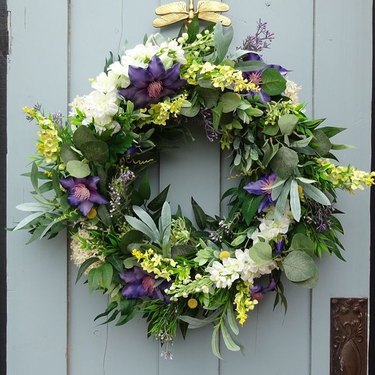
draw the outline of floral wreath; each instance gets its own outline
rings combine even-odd
[[[332,253],[342,260],[340,236],[344,231],[337,217],[336,189],[351,191],[374,185],[375,172],[366,173],[351,166],[337,166],[331,160],[336,160],[332,152],[347,146],[332,143],[330,139],[344,129],[322,125],[323,120],[308,119],[297,97],[299,87],[287,78],[288,70],[279,65],[267,64],[260,52],[267,48],[274,36],[260,19],[255,35],[247,37],[242,47],[227,57],[234,30],[223,28],[220,23],[200,30],[198,19],[194,19],[177,38],[166,40],[159,34],[153,35],[115,60],[112,54],[106,62],[105,70],[91,81],[93,92],[73,100],[67,123],[63,124],[61,114],[44,115],[39,105],[24,109],[29,120],[36,120],[39,127],[36,156],[30,174],[35,202],[21,204],[17,208],[30,213],[14,229],[28,229],[32,240],[53,237],[68,226],[71,236],[72,259],[79,267],[77,279],[87,277],[89,290],[101,290],[109,296],[108,308],[98,316],[121,326],[139,314],[148,320],[148,334],[158,339],[163,347],[162,357],[171,358],[171,346],[179,328],[185,338],[188,329],[213,324],[212,351],[220,359],[219,342],[221,335],[228,350],[240,350],[235,338],[250,313],[269,291],[275,293],[275,303],[286,304],[282,280],[286,279],[302,287],[313,288],[318,281],[318,271],[313,258]],[[229,207],[226,217],[211,216],[192,198],[194,222],[183,215],[180,208],[173,214],[167,201],[168,187],[152,198],[147,171],[163,149],[177,144],[190,136],[190,118],[198,119],[209,142],[216,142],[231,155],[230,175],[237,184],[223,195]]]

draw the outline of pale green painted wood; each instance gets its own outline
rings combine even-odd
[[[269,295],[253,313],[238,339],[244,346],[244,354],[223,352],[226,360],[219,364],[210,351],[210,330],[191,331],[185,343],[179,336],[174,347],[174,361],[167,362],[159,358],[158,344],[145,338],[146,324],[139,319],[123,327],[99,326],[93,322],[94,316],[105,308],[106,298],[99,294],[89,295],[85,284],[73,285],[77,269],[70,264],[67,290],[65,239],[61,236],[58,240],[23,246],[28,237],[22,232],[8,236],[9,312],[8,374],[67,374],[65,365],[66,331],[68,323],[69,375],[97,375],[136,371],[140,374],[229,374],[233,373],[320,375],[329,372],[329,299],[333,296],[368,296],[369,224],[369,194],[363,192],[347,200],[342,194],[341,207],[352,215],[344,218],[346,233],[347,263],[338,263],[336,259],[324,259],[321,263],[321,282],[313,293],[312,314],[312,333],[310,337],[310,292],[286,284],[289,307],[286,317],[281,310],[272,311],[273,296]],[[357,145],[357,149],[343,154],[342,162],[351,162],[368,170],[370,161],[371,45],[371,1],[302,1],[253,0],[249,3],[238,0],[228,0],[236,33],[233,47],[241,45],[242,39],[254,30],[257,18],[265,19],[277,36],[270,50],[263,53],[267,61],[281,64],[293,71],[288,76],[303,87],[301,99],[309,103],[306,111],[311,112],[313,98],[315,117],[328,116],[329,123],[350,128],[339,140]],[[23,105],[40,101],[47,110],[65,110],[67,90],[67,10],[65,4],[9,0],[9,7],[12,12],[12,30],[13,42],[9,68],[9,141],[8,209],[10,226],[22,217],[13,207],[20,202],[28,200],[29,183],[18,175],[24,171],[26,156],[34,153],[35,128],[26,126],[20,109]],[[71,31],[70,88],[69,99],[91,90],[86,79],[100,73],[109,50],[118,53],[142,41],[143,34],[155,32],[151,25],[154,9],[160,2],[156,0],[113,0],[104,2],[99,0],[78,0],[73,2],[70,15]],[[204,139],[204,134],[195,129],[196,142],[183,144],[178,150],[164,154],[161,159],[160,179],[155,168],[153,172],[153,184],[160,189],[172,182],[170,198],[173,207],[180,203],[187,215],[191,217],[190,200],[191,194],[211,214],[220,213],[219,196],[229,186],[227,160],[219,155],[217,145],[208,144]],[[66,295],[69,291],[69,320],[66,315]],[[314,3],[316,3],[316,22],[314,27]],[[175,35],[170,28],[164,35]],[[312,44],[315,31],[315,56]],[[312,365],[310,370],[310,344]]]
[[[195,142],[188,142],[173,150],[164,151],[161,156],[160,167],[160,188],[171,184],[169,198],[174,213],[178,204],[181,205],[184,215],[193,219],[193,214],[190,202],[192,196],[209,215],[218,215],[220,211],[220,156],[218,144],[207,142],[201,123],[191,122],[190,126]],[[217,374],[218,360],[211,354],[211,327],[200,332],[193,330],[188,332],[186,343],[181,337],[177,337],[173,350],[174,361],[161,360],[159,364],[160,374],[166,375],[173,374],[187,375],[192,373]]]
[[[372,49],[371,30],[372,18],[372,1],[368,0],[356,1],[316,0],[315,89],[314,93],[315,113],[317,117],[327,117],[327,123],[346,127],[347,131],[336,137],[338,143],[347,143],[355,145],[354,149],[342,153],[341,164],[352,164],[367,171],[370,167],[371,149],[371,113]],[[343,217],[345,235],[342,240],[346,250],[344,255],[347,262],[338,262],[335,258],[323,260],[320,265],[321,274],[319,286],[313,291],[312,318],[312,374],[328,373],[329,363],[329,319],[330,297],[369,297],[369,261],[370,231],[369,190],[351,195],[340,193],[339,209],[347,213]]]
[[[218,145],[207,142],[201,122],[189,121],[189,126],[195,141],[191,142],[188,140],[177,148],[163,152],[160,159],[160,190],[170,183],[171,187],[168,199],[171,204],[173,213],[177,208],[178,203],[181,207],[184,215],[192,219],[193,215],[190,200],[192,196],[208,214],[215,215],[220,213],[220,151]],[[159,374],[164,375],[174,374],[187,375],[192,373],[212,375],[217,374],[219,365],[217,359],[211,354],[211,328],[208,327],[200,332],[193,330],[189,332],[185,342],[179,334],[173,348],[174,361],[159,360]],[[166,36],[175,36],[181,25],[164,28],[161,33]],[[160,0],[161,4],[169,3],[167,0]]]
[[[158,344],[146,338],[146,323],[140,319],[133,321],[122,327],[117,327],[112,323],[108,325],[99,325],[100,321],[94,322],[95,316],[104,311],[107,303],[107,298],[99,293],[90,294],[86,286],[80,280],[79,285],[73,285],[78,269],[71,263],[70,268],[69,313],[69,360],[70,370],[69,375],[89,374],[93,375],[112,374],[126,368],[134,369],[143,374],[157,374],[158,360]],[[153,14],[152,9],[157,6],[155,1],[145,0],[135,2],[128,0],[95,1],[89,0],[72,1],[70,20],[71,24],[70,93],[70,101],[77,95],[87,94],[91,89],[87,78],[94,77],[103,70],[105,58],[109,56],[109,51],[113,52],[115,56],[122,53],[126,48],[132,48],[137,44],[142,43],[144,34],[153,32],[151,22]]]
[[[67,77],[66,73],[67,61],[67,9],[66,2],[50,2],[26,0],[8,0],[8,8],[11,13],[11,46],[8,68],[8,209],[8,226],[14,226],[24,215],[15,209],[16,204],[33,200],[30,195],[31,185],[28,179],[19,175],[30,168],[27,157],[35,153],[35,145],[37,125],[26,122],[22,107],[26,105],[33,106],[36,102],[43,103],[45,109],[65,112],[67,104]],[[8,375],[31,374],[48,375],[46,374],[66,375],[66,370],[66,242],[64,234],[52,241],[39,241],[27,246],[28,236],[25,232],[8,233],[8,270],[8,324],[7,371]]]
[[[265,295],[264,299],[249,315],[249,319],[239,336],[239,340],[243,347],[243,353],[232,353],[224,351],[225,360],[220,363],[220,375],[232,375],[234,368],[238,373],[277,375],[293,374],[304,375],[309,374],[310,331],[310,291],[298,288],[284,279],[284,285],[288,302],[288,310],[286,316],[283,309],[279,307],[273,310],[274,294]],[[262,52],[264,59],[269,63],[279,64],[293,71],[287,76],[298,83],[302,88],[300,100],[311,104],[312,95],[313,27],[313,11],[312,2],[303,2],[299,0],[275,1],[254,0],[247,3],[232,0],[230,15],[234,23],[235,33],[233,46],[241,46],[244,38],[248,35],[255,32],[256,22],[259,18],[268,22],[269,29],[276,34],[270,49]],[[227,178],[228,174],[227,159],[224,159],[221,175],[223,193],[231,183]],[[292,353],[293,360],[289,359]]]

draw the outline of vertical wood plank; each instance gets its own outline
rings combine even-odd
[[[32,200],[30,195],[31,185],[28,179],[19,175],[30,168],[28,157],[35,153],[36,125],[27,123],[21,108],[26,105],[31,106],[38,102],[42,104],[46,112],[65,112],[67,103],[67,2],[37,2],[29,0],[8,0],[8,8],[11,13],[11,46],[8,69],[8,226],[12,227],[24,216],[14,208],[18,204]],[[8,348],[7,361],[9,374],[47,374],[66,375],[66,243],[64,233],[53,241],[40,241],[25,246],[29,236],[23,232],[8,233]]]
[[[372,4],[370,0],[344,2],[337,0],[330,1],[316,0],[315,57],[315,90],[314,95],[316,117],[327,117],[327,123],[348,128],[345,132],[335,138],[335,142],[354,144],[355,148],[338,155],[342,164],[353,164],[362,169],[369,170],[371,155],[371,92],[372,72],[371,67],[372,53],[371,46]],[[343,254],[347,261],[342,263],[334,257],[323,259],[320,265],[321,276],[318,287],[313,291],[312,319],[312,374],[329,373],[329,305],[331,297],[368,297],[370,231],[369,208],[369,190],[349,197],[343,192],[339,197],[339,209],[347,213],[342,219],[345,234],[342,240],[347,252]]]
[[[220,154],[218,144],[207,143],[202,125],[198,122],[189,123],[195,141],[173,146],[179,146],[179,148],[171,150],[166,150],[161,154],[160,169],[160,189],[171,184],[169,198],[173,213],[176,209],[179,203],[185,216],[194,218],[190,202],[192,196],[209,215],[219,214],[220,210]],[[179,335],[173,348],[173,362],[160,359],[159,370],[161,375],[166,375],[178,373],[182,375],[194,373],[203,373],[209,375],[217,375],[218,362],[211,352],[211,326],[203,330],[190,330],[185,343]]]
[[[192,196],[197,202],[209,215],[220,214],[220,152],[218,144],[210,144],[205,138],[204,130],[199,122],[191,121],[189,125],[195,141],[171,146],[178,146],[179,148],[167,150],[161,155],[160,166],[160,189],[170,184],[171,186],[168,198],[171,204],[172,212],[176,211],[178,203],[181,207],[183,214],[190,218],[194,218],[190,200]],[[194,373],[200,373],[210,375],[218,375],[218,360],[211,354],[211,326],[205,329],[189,331],[185,342],[179,334],[173,348],[173,361],[159,359],[159,375],[169,375],[178,373],[182,375]],[[163,29],[161,33],[167,37],[175,37],[178,33],[181,23],[176,26]],[[171,1],[165,0],[160,0],[161,5]]]
[[[146,323],[140,319],[131,322],[122,327],[116,327],[113,322],[107,325],[99,326],[100,322],[93,322],[94,317],[105,310],[107,302],[106,297],[97,293],[90,295],[86,285],[73,285],[78,269],[71,263],[70,268],[69,351],[70,359],[70,375],[90,374],[96,375],[117,373],[121,368],[136,369],[140,373],[157,374],[158,360],[158,348],[157,344],[146,338]],[[83,95],[89,93],[91,89],[87,78],[94,77],[103,70],[105,57],[109,57],[109,50],[116,56],[121,53],[127,48],[132,48],[137,44],[142,43],[144,34],[152,32],[151,22],[153,15],[152,8],[156,1],[142,0],[136,2],[128,0],[113,0],[104,2],[99,0],[82,0],[72,2],[71,15],[71,29],[70,92],[70,101],[77,95]]]
[[[7,310],[7,280],[6,269],[7,265],[6,252],[6,223],[7,219],[6,200],[7,196],[6,187],[7,155],[7,67],[9,43],[8,23],[7,0],[1,0],[0,3],[0,168],[1,172],[0,189],[0,207],[1,211],[0,218],[0,251],[2,254],[0,261],[0,347],[0,373],[6,373],[6,358]]]
[[[234,369],[240,373],[254,373],[271,375],[275,374],[294,374],[305,375],[309,374],[310,332],[310,291],[299,288],[284,280],[285,291],[288,302],[288,310],[285,316],[283,308],[279,307],[273,310],[274,295],[270,294],[265,296],[264,300],[249,315],[249,319],[239,335],[239,341],[243,346],[243,354],[224,351],[224,360],[220,364],[220,375],[231,375]],[[312,94],[313,5],[312,1],[304,2],[297,0],[290,0],[281,2],[273,1],[255,0],[245,3],[238,0],[227,1],[231,7],[229,16],[232,20],[235,32],[233,47],[241,45],[246,36],[255,32],[257,19],[266,21],[270,30],[276,35],[269,50],[265,50],[261,53],[266,62],[279,64],[293,71],[288,74],[288,78],[293,80],[302,87],[299,101],[309,103],[307,109],[311,108]],[[228,159],[223,159],[223,168],[221,174],[221,184],[223,193],[233,181],[228,180]],[[293,352],[293,360],[289,359]]]

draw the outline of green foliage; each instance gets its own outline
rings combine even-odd
[[[262,74],[262,87],[266,94],[273,96],[279,95],[283,93],[285,91],[286,87],[286,81],[285,79],[280,73],[277,69],[271,68],[267,68],[269,69],[264,70]]]

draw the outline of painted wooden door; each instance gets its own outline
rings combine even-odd
[[[158,344],[145,338],[146,326],[142,320],[136,320],[123,327],[110,325],[98,326],[92,319],[106,307],[106,298],[99,294],[90,295],[85,285],[74,283],[77,270],[70,262],[65,233],[54,240],[25,245],[26,233],[9,233],[8,239],[8,374],[68,375],[141,374],[185,374],[228,375],[233,373],[275,375],[320,375],[329,373],[329,302],[331,297],[368,297],[369,255],[369,192],[362,192],[349,199],[341,197],[341,208],[348,213],[343,220],[346,232],[343,242],[346,248],[346,263],[326,257],[319,264],[321,275],[319,285],[314,291],[302,290],[288,284],[286,288],[289,306],[286,316],[280,308],[272,309],[273,300],[271,296],[254,311],[239,338],[244,347],[243,354],[224,352],[225,360],[220,362],[210,353],[210,331],[191,332],[186,342],[178,337],[174,349],[174,359],[168,362],[160,358]],[[39,102],[48,111],[67,112],[67,103],[77,95],[89,92],[88,77],[94,77],[102,68],[104,60],[110,50],[116,54],[141,42],[145,34],[155,32],[151,25],[155,7],[166,1],[152,0],[8,0],[11,46],[8,69],[8,196],[9,227],[21,219],[21,214],[15,210],[15,204],[29,200],[29,182],[19,175],[26,169],[27,157],[34,152],[35,128],[25,122],[21,107]],[[292,70],[289,76],[303,87],[301,99],[308,103],[306,111],[317,118],[328,117],[327,122],[348,128],[339,141],[358,146],[341,157],[341,163],[353,163],[364,170],[370,168],[371,41],[371,0],[227,0],[235,29],[233,49],[241,44],[244,37],[253,32],[258,18],[265,19],[276,36],[271,49],[263,54],[267,61],[279,63]],[[224,159],[215,145],[206,145],[198,133],[195,144],[186,144],[173,154],[173,158],[165,154],[154,177],[154,188],[161,188],[172,182],[170,199],[173,205],[178,201],[187,209],[191,194],[212,214],[220,213],[219,197],[228,184]]]

